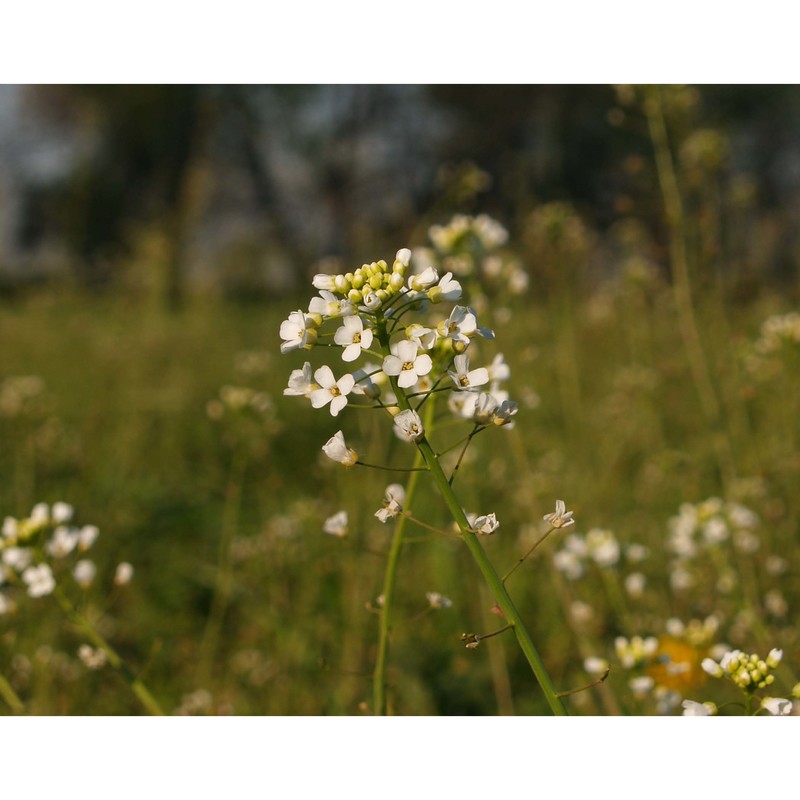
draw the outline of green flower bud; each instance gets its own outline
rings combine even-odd
[[[361,304],[363,297],[362,292],[356,289],[351,289],[348,293],[348,298],[352,303],[357,304]]]

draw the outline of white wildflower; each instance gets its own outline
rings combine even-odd
[[[553,528],[561,528],[574,524],[573,511],[566,511],[566,506],[564,500],[557,500],[555,512],[548,514],[543,517],[544,521],[548,522]]]
[[[390,376],[398,376],[398,387],[403,388],[408,388],[414,385],[421,376],[426,375],[432,370],[432,359],[425,353],[419,354],[417,343],[407,339],[398,342],[391,347],[392,354],[385,357],[383,363],[383,371]]]
[[[402,511],[403,505],[405,501],[405,490],[403,486],[395,483],[390,485],[386,488],[384,504],[382,508],[375,512],[374,516],[378,518],[382,523],[386,523],[388,519],[397,517]]]
[[[342,409],[347,405],[347,395],[352,391],[355,381],[353,375],[345,374],[337,381],[328,365],[324,365],[314,372],[314,378],[321,388],[311,391],[310,397],[313,408],[320,408],[330,403],[330,411],[333,416],[337,416]]]
[[[771,715],[779,716],[790,715],[792,711],[792,702],[788,699],[772,697],[764,697],[761,702],[761,708],[766,710]]]
[[[358,460],[358,453],[353,449],[348,447],[344,438],[342,431],[340,430],[323,445],[322,449],[327,456],[333,460],[342,464],[347,467],[355,465]]]
[[[355,361],[361,354],[362,350],[368,350],[373,341],[373,332],[369,327],[365,328],[363,321],[359,316],[348,316],[343,319],[343,326],[337,329],[334,335],[334,342],[344,348],[342,359],[346,362]]]
[[[305,362],[302,368],[293,370],[290,375],[288,385],[283,391],[283,395],[288,396],[302,396],[309,397],[311,392],[319,387],[313,380],[312,368],[310,362]]]
[[[487,369],[482,367],[470,371],[469,356],[465,353],[454,356],[454,370],[449,370],[448,373],[458,390],[472,389],[485,384],[489,382],[489,374]]]
[[[425,433],[423,424],[420,417],[415,411],[408,409],[397,414],[394,418],[395,431],[398,436],[405,441],[412,442],[418,442],[424,437]]]
[[[682,701],[682,706],[684,710],[681,716],[709,716],[716,715],[717,711],[717,706],[712,702],[698,702],[686,699]]]
[[[73,570],[73,577],[80,586],[85,589],[89,588],[94,580],[97,570],[95,564],[90,560],[84,559],[77,562]]]
[[[342,510],[327,518],[323,524],[323,531],[328,534],[341,538],[347,535],[348,529],[348,516],[347,512]]]
[[[449,598],[437,592],[427,592],[426,597],[432,609],[446,609],[452,607],[452,600]]]
[[[317,340],[317,329],[313,318],[301,310],[290,313],[289,318],[281,323],[280,330],[280,337],[284,340],[281,345],[281,353],[284,354],[300,348],[311,349]]]
[[[134,568],[129,562],[122,562],[117,565],[114,578],[114,585],[121,586],[129,584],[134,574]]]
[[[24,570],[22,577],[23,581],[27,584],[29,597],[41,597],[50,594],[54,589],[56,584],[50,567],[46,564],[40,564],[35,566],[31,566]]]
[[[483,535],[490,535],[496,532],[500,524],[497,519],[495,513],[489,513],[491,514],[478,516],[472,521],[471,528],[473,532]]]

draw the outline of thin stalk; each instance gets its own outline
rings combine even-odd
[[[401,515],[396,519],[392,541],[388,556],[384,578],[383,591],[384,602],[380,612],[379,636],[375,666],[373,676],[373,713],[380,716],[387,715],[387,699],[386,670],[392,623],[396,577],[403,545],[407,516]],[[419,471],[413,471],[409,477],[405,491],[405,505],[410,505],[415,493],[419,475]],[[421,467],[422,459],[418,451],[415,455],[414,467]]]
[[[539,545],[543,543],[548,536],[558,528],[552,527],[533,544],[533,545],[510,569],[501,579],[504,585],[509,578],[536,549]]]
[[[513,628],[517,641],[546,697],[548,703],[554,715],[567,716],[567,710],[557,692],[520,614],[470,526],[462,507],[458,501],[433,449],[425,436],[417,444],[418,450],[428,467],[433,478],[455,521],[462,532],[465,544],[509,623]],[[389,339],[385,319],[378,317],[376,332],[382,346],[388,353]],[[392,385],[396,395],[398,405],[403,411],[411,408],[408,399],[392,377]],[[423,426],[428,422],[428,416],[432,421],[434,402],[428,406]],[[383,690],[376,680],[376,700]]]
[[[2,673],[0,673],[0,695],[15,715],[21,715],[25,713],[25,706],[11,685]]]
[[[566,708],[558,694],[520,614],[477,538],[471,529],[463,510],[428,441],[424,438],[418,442],[417,446],[429,468],[433,478],[454,519],[463,533],[463,538],[467,547],[510,625],[512,626],[519,645],[544,693],[554,715],[567,715]]]
[[[109,663],[113,668],[119,671],[128,683],[132,691],[149,713],[155,716],[163,716],[164,712],[159,704],[142,681],[132,670],[116,651],[95,628],[90,621],[79,612],[60,588],[56,587],[53,591],[53,595],[64,613],[76,627],[80,629],[90,642],[105,653]]]

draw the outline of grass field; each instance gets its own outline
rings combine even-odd
[[[124,298],[87,297],[64,290],[37,293],[0,305],[0,516],[25,517],[37,502],[74,505],[76,522],[100,527],[92,555],[98,575],[87,590],[56,574],[74,606],[118,652],[167,713],[240,714],[370,714],[382,587],[392,531],[373,517],[387,484],[405,477],[359,467],[347,470],[325,458],[320,446],[340,428],[368,462],[410,466],[411,456],[375,413],[347,409],[336,419],[282,394],[290,372],[316,353],[280,355],[278,329],[290,310],[305,307],[308,295],[261,306],[194,298],[179,312]],[[476,437],[459,469],[456,487],[467,511],[496,512],[502,526],[482,542],[497,571],[506,573],[548,528],[541,519],[563,498],[577,524],[551,533],[507,583],[559,691],[592,684],[605,669],[585,659],[606,659],[611,671],[605,682],[565,699],[570,714],[679,713],[682,698],[726,704],[740,699],[733,687],[708,677],[698,665],[721,645],[766,655],[773,647],[785,651],[769,694],[790,697],[800,665],[796,611],[800,596],[800,570],[796,550],[800,513],[797,398],[800,385],[800,343],[791,332],[762,338],[763,321],[792,311],[791,293],[699,280],[692,287],[689,308],[661,271],[631,264],[614,278],[594,277],[566,252],[558,271],[511,298],[492,298],[481,313],[497,340],[481,343],[476,365],[503,353],[512,373],[507,388],[520,407],[513,426]],[[546,714],[546,701],[508,632],[467,650],[459,636],[500,628],[492,600],[461,541],[409,523],[399,567],[387,677],[390,714]],[[17,586],[3,586],[7,612],[0,616],[0,673],[29,714],[135,714],[144,708],[112,667],[89,669],[77,654],[86,632],[65,618],[53,596],[30,598]],[[683,516],[718,523],[691,555],[676,545],[674,516],[712,497],[720,500]],[[414,503],[414,517],[449,531],[450,517],[434,487],[422,483]],[[348,534],[342,538],[323,533],[324,520],[342,509],[349,514]],[[638,637],[647,654],[628,658],[615,639]],[[114,570],[121,561],[134,565],[130,584],[113,585]],[[451,599],[451,608],[432,608],[428,591]],[[254,390],[237,398],[227,385]],[[452,442],[470,432],[453,425]],[[697,336],[686,335],[688,312]]]

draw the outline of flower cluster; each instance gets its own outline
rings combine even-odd
[[[756,654],[748,654],[738,650],[727,651],[718,662],[710,658],[704,659],[701,666],[705,672],[715,678],[726,678],[739,688],[748,693],[770,686],[774,681],[774,676],[770,673],[782,661],[783,651],[779,649],[772,649],[765,660]]]
[[[741,553],[752,554],[760,548],[760,540],[757,532],[760,525],[759,517],[752,510],[738,503],[727,502],[715,496],[697,504],[685,503],[680,506],[679,514],[670,520],[667,547],[674,557],[670,571],[672,587],[678,591],[693,587],[695,579],[692,574],[692,562],[705,552],[730,543]],[[726,592],[731,590],[735,577],[730,574],[721,575],[717,587],[719,591]]]
[[[754,343],[745,360],[746,368],[755,376],[761,378],[770,378],[778,376],[786,365],[787,360],[797,360],[800,356],[800,313],[792,312],[784,315],[775,315],[768,318],[762,324],[759,337]]]
[[[71,524],[74,512],[73,507],[63,501],[52,504],[39,503],[33,508],[29,516],[21,519],[6,516],[0,534],[0,585],[24,587],[28,595],[35,598],[51,594],[56,587],[56,575],[59,569],[69,568],[68,558],[89,551],[100,533],[95,525],[75,526]],[[71,567],[72,579],[82,588],[88,588],[94,581],[97,569],[91,559],[79,558]],[[131,565],[119,565],[117,580],[119,584],[130,581]],[[0,614],[13,610],[13,603],[0,592]]]
[[[335,418],[349,405],[383,408],[393,415],[396,436],[408,442],[419,442],[425,435],[423,421],[409,400],[428,396],[433,391],[450,390],[449,408],[457,417],[481,427],[511,425],[518,408],[500,387],[511,373],[501,354],[488,366],[472,366],[467,350],[475,338],[494,338],[493,332],[481,326],[474,308],[457,305],[446,315],[409,321],[404,319],[409,311],[425,312],[445,301],[458,301],[463,289],[450,270],[442,275],[432,266],[410,274],[411,250],[399,250],[391,266],[385,261],[372,262],[345,274],[317,274],[312,281],[320,295],[311,299],[307,311],[293,311],[280,327],[282,353],[323,348],[337,352],[347,370],[341,371],[330,363],[315,368],[308,361],[291,373],[284,395],[306,398],[315,409],[327,408]],[[322,448],[326,454],[348,467],[358,462],[358,454],[346,444],[341,430]],[[398,402],[398,392],[404,394],[405,403]],[[330,332],[322,331],[327,322],[331,324]],[[360,366],[354,363],[366,359]]]

